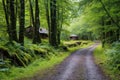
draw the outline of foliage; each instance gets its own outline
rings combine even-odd
[[[108,55],[108,63],[110,66],[110,67],[115,73],[120,74],[120,58],[119,60],[120,56],[120,43],[118,42],[114,42],[116,43],[113,43],[111,48],[107,50],[106,54]]]
[[[120,5],[118,5],[119,0],[111,1],[107,0],[81,0],[80,3],[80,11],[82,10],[81,14],[76,18],[74,19],[73,20],[69,29],[73,34],[78,34],[81,40],[82,39],[87,39],[85,38],[93,40],[94,39],[99,39],[106,42],[107,43],[111,43],[118,40],[120,29],[119,25],[120,25],[117,15],[118,17],[119,13],[119,12],[117,7],[115,7]],[[101,1],[102,1],[103,4],[101,4]],[[113,4],[113,6],[110,5]],[[104,8],[105,6],[106,10]],[[107,13],[106,11],[107,9]]]
[[[0,79],[6,80],[10,79],[8,80],[21,79],[29,79],[31,77],[35,76],[37,74],[41,75],[46,69],[51,68],[58,64],[66,58],[70,54],[76,50],[81,49],[79,48],[84,48],[89,46],[94,43],[91,42],[89,40],[87,45],[85,44],[81,46],[78,46],[69,48],[69,51],[65,52],[66,51],[62,51],[58,49],[53,48],[55,47],[51,47],[48,45],[44,45],[46,44],[39,46],[41,45],[32,45],[34,46],[30,45],[26,45],[27,48],[35,49],[36,48],[40,50],[37,51],[41,50],[39,48],[42,48],[44,53],[44,50],[47,50],[45,51],[50,50],[48,51],[49,53],[49,59],[47,58],[38,58],[32,62],[26,67],[19,67],[11,66],[10,70],[9,71],[4,73],[2,72],[0,72]],[[54,53],[51,52],[53,51]]]
[[[65,30],[67,29],[63,29],[61,33],[61,40],[67,40],[65,41],[69,40],[70,32],[71,31]],[[64,28],[64,25],[63,27]]]
[[[95,49],[94,54],[95,62],[98,63],[96,64],[100,66],[105,73],[106,74],[113,80],[119,80],[120,76],[119,78],[120,70],[119,68],[120,62],[119,63],[120,59],[119,61],[120,54],[119,56],[120,48],[120,43],[118,42],[116,42],[111,45],[113,46],[107,45],[105,45],[105,48],[102,48],[102,45],[100,45]]]
[[[34,54],[29,52],[33,52],[28,49],[15,42],[11,43],[9,42],[4,45],[0,46],[1,51],[4,50],[2,51],[6,51],[6,53],[4,52],[1,53],[3,54],[6,60],[6,58],[10,59],[11,63],[14,63],[16,65],[21,65],[25,66],[30,62],[32,61],[34,57],[32,57],[33,55],[31,54]]]
[[[95,61],[98,65],[102,66],[102,65],[106,64],[107,58],[106,54],[103,52],[107,49],[103,48],[102,47],[101,43],[94,51],[94,55]]]
[[[60,63],[64,58],[68,56],[68,54],[62,54],[58,56],[52,55],[48,56],[50,57],[49,61],[48,59],[38,59],[33,62],[27,67],[23,68],[24,67],[18,68],[20,67],[12,67],[9,72],[11,72],[7,75],[3,73],[0,73],[0,79],[2,79],[9,80],[7,79],[12,80],[22,78],[28,77],[26,78],[34,76],[36,73],[37,72],[41,73],[42,72],[46,69],[49,68],[53,67],[54,65]]]

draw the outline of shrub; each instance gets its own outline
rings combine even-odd
[[[19,44],[15,42],[11,43],[9,42],[4,45],[1,45],[0,47],[0,51],[1,53],[4,57],[3,56],[4,60],[9,59],[12,65],[13,64],[17,66],[27,66],[25,65],[29,64],[29,61],[30,63],[33,59],[32,55],[33,57],[32,52]],[[31,53],[29,53],[30,51]]]
[[[112,70],[113,69],[115,71],[120,71],[120,43],[118,42],[114,42],[116,43],[113,43],[111,48],[106,51],[108,52],[106,52],[108,56],[108,64]]]

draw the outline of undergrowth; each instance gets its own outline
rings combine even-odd
[[[93,44],[92,42],[88,41],[87,40],[87,44],[83,44],[72,47],[70,47],[69,46],[68,51],[65,51],[60,48],[61,49],[56,49],[50,46],[47,42],[48,41],[44,41],[44,43],[40,44],[31,44],[29,41],[27,44],[26,43],[24,47],[19,44],[15,42],[13,42],[13,44],[7,42],[1,45],[0,47],[1,49],[6,51],[7,52],[6,55],[8,55],[7,59],[4,59],[4,63],[6,61],[5,65],[7,65],[8,63],[7,69],[4,71],[0,71],[0,80],[12,80],[28,77],[34,76],[38,71],[41,72],[45,71],[48,68],[52,67],[57,64],[64,60],[69,54],[78,49],[83,48],[84,48],[91,45],[92,44]],[[0,69],[4,68],[6,66],[1,67],[0,65],[1,68]],[[18,65],[19,62],[22,66]],[[14,55],[15,59],[13,57]],[[62,45],[64,45],[63,43]],[[22,67],[23,66],[25,67]]]
[[[120,77],[120,43],[118,42],[116,42],[110,45],[105,45],[105,48],[101,48],[103,47],[100,45],[95,49],[94,54],[96,62],[103,70],[112,80],[119,80],[120,79],[119,75]]]

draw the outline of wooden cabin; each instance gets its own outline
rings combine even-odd
[[[44,39],[48,37],[48,31],[44,28],[39,28],[39,32],[42,39],[43,38]]]
[[[69,38],[71,39],[69,40],[78,40],[78,36],[74,34],[73,34],[72,35],[71,34]]]
[[[26,28],[25,29],[25,36],[32,39],[33,37],[34,27],[30,26]],[[39,31],[41,38],[46,39],[44,38],[48,38],[48,30],[44,28],[39,28]]]

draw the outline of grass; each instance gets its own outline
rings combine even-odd
[[[69,51],[65,52],[61,51],[60,52],[56,50],[55,51],[54,55],[52,52],[49,56],[49,60],[48,58],[44,59],[40,58],[36,60],[26,67],[15,67],[13,66],[7,73],[6,71],[4,75],[4,72],[0,73],[0,80],[14,80],[24,78],[28,78],[34,76],[36,74],[38,73],[36,72],[41,72],[41,73],[45,71],[46,69],[54,67],[55,65],[60,63],[61,62],[68,56],[70,56],[68,55],[76,50],[84,48],[89,46],[93,44],[93,43],[89,41],[88,44],[86,44],[70,48],[69,47]]]
[[[105,49],[101,47],[103,46],[101,45],[100,45],[95,49],[94,53],[95,61],[97,64],[101,64],[101,65],[106,63],[107,59],[107,57],[105,53],[104,54]]]
[[[24,67],[22,72],[20,69],[20,73],[21,72],[19,76],[15,75],[18,76],[15,78],[26,77],[30,77],[34,75],[35,74],[37,74],[35,73],[39,71],[40,73],[42,69],[42,71],[55,65],[56,64],[60,63],[67,55],[68,57],[68,54],[63,54],[65,55],[62,54],[58,56],[52,55],[50,59],[50,60],[43,59],[39,59],[32,63],[32,64],[25,68]],[[15,70],[15,72],[16,72],[16,71]],[[13,71],[13,73],[14,73],[14,72]],[[18,71],[18,73],[19,73],[19,72]],[[27,75],[26,76],[26,74],[27,74]]]
[[[99,67],[100,65],[100,67],[107,76],[109,75],[108,72],[109,74],[109,70],[107,64],[107,55],[105,53],[105,49],[104,47],[103,49],[101,44],[94,50],[94,54],[95,62]]]
[[[56,64],[60,63],[62,60],[68,56],[68,54],[62,54],[62,52],[59,56],[53,55],[50,56],[52,57],[48,60],[49,59],[41,59],[41,58],[36,60],[28,66],[24,68],[25,67],[12,67],[9,72],[6,73],[9,75],[2,74],[2,78],[4,79],[0,79],[1,80],[13,80],[18,79],[24,77],[30,77],[34,75],[34,73],[35,75],[37,71],[44,70],[48,68],[52,67]]]
[[[95,49],[94,54],[94,56],[96,64],[101,67],[101,68],[106,75],[107,76],[111,78],[111,80],[115,80],[120,80],[120,79],[118,79],[118,75],[117,77],[116,74],[113,72],[115,71],[110,68],[112,66],[107,63],[109,63],[108,60],[109,58],[107,54],[106,55],[106,50],[109,49],[109,45],[105,45],[105,48],[102,48],[102,45],[100,45]]]

